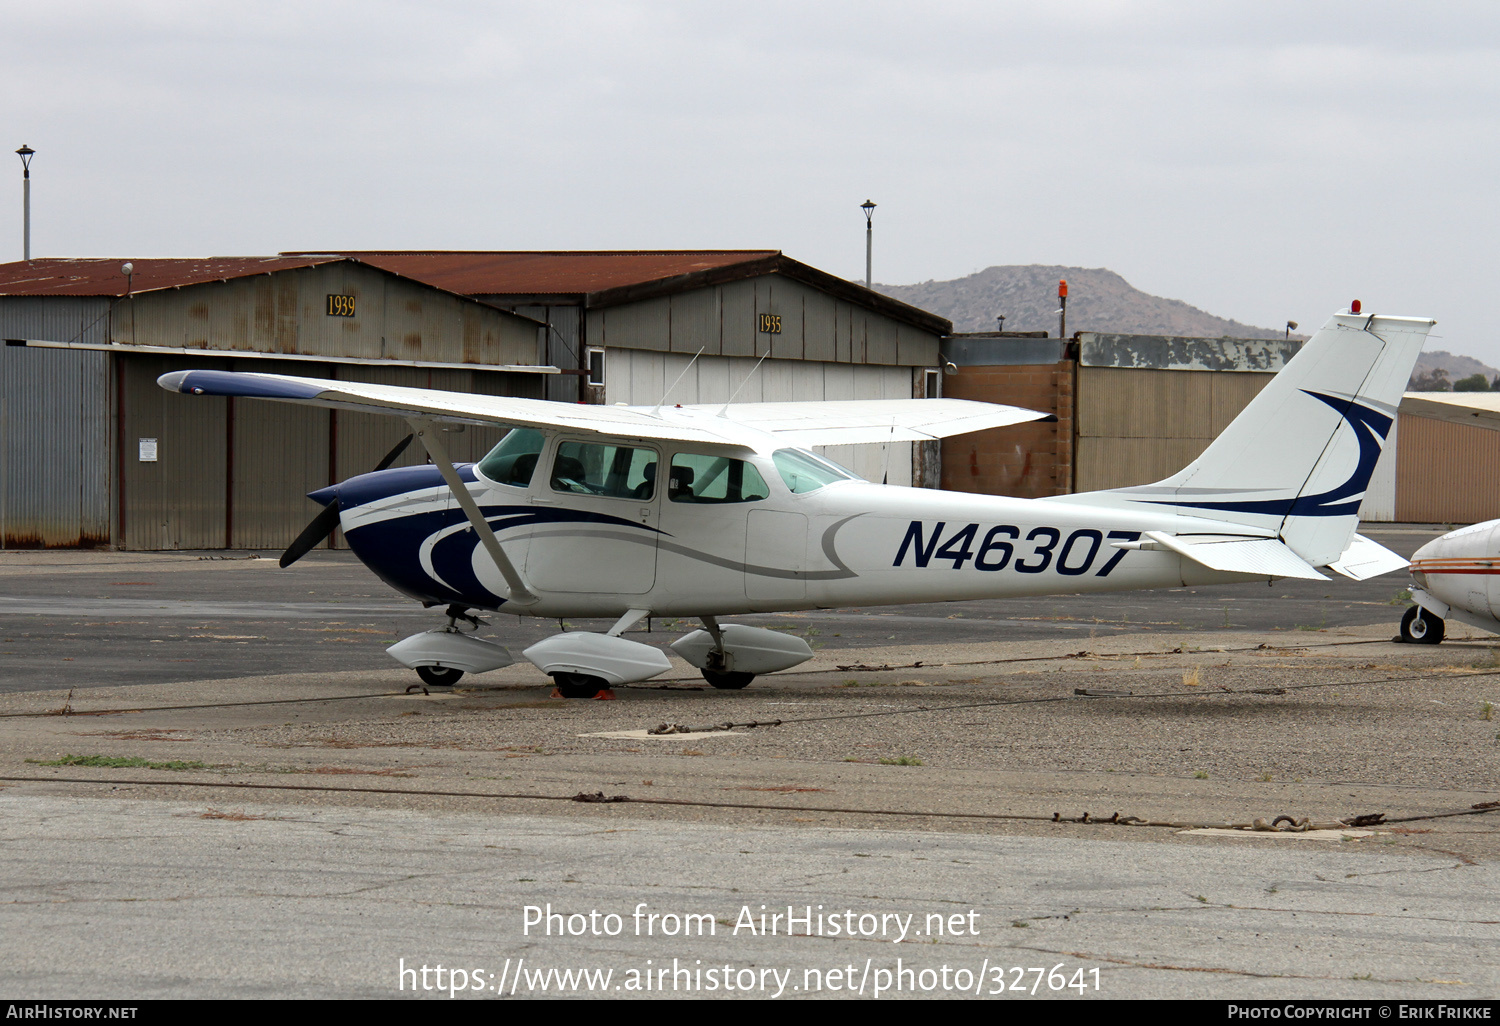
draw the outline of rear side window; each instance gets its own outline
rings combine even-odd
[[[769,490],[763,478],[753,465],[739,459],[692,453],[677,453],[672,460],[668,492],[671,501],[709,504],[760,501],[769,498]]]
[[[559,445],[550,480],[551,489],[560,492],[642,500],[650,500],[654,494],[658,454],[650,449],[577,442],[564,442]]]

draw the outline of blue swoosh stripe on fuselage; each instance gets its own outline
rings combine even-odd
[[[433,579],[421,565],[421,545],[435,533],[466,522],[464,512],[455,505],[452,509],[417,512],[346,530],[346,539],[358,558],[391,587],[421,601],[441,604],[455,602],[497,609],[505,600],[483,586],[473,571],[473,552],[477,541],[470,532],[458,531],[439,541],[431,552],[432,565],[447,586]],[[338,495],[341,511],[443,484],[438,468],[428,465],[381,471],[357,477],[309,496],[325,503]],[[615,516],[579,510],[517,504],[480,506],[481,513],[496,531],[552,523],[587,523],[635,528],[653,534],[663,533],[648,525]],[[471,464],[454,467],[463,481],[475,481]]]
[[[1348,399],[1302,390],[1307,394],[1322,401],[1337,410],[1353,427],[1360,446],[1358,465],[1348,480],[1338,487],[1318,494],[1287,498],[1238,502],[1197,502],[1170,500],[1143,500],[1156,504],[1225,512],[1256,513],[1284,516],[1340,516],[1357,514],[1361,503],[1358,498],[1365,492],[1382,450],[1382,441],[1387,435],[1392,423],[1391,417]]]

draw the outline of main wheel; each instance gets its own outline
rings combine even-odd
[[[449,687],[454,686],[464,676],[464,671],[452,668],[435,666],[417,666],[416,672],[423,683],[430,686]]]
[[[552,675],[558,691],[564,698],[592,698],[601,691],[609,687],[608,682],[602,678],[590,675],[571,673],[559,673]]]
[[[705,669],[701,671],[703,678],[713,687],[717,689],[736,690],[745,688],[754,678],[756,674],[740,672],[720,671]]]
[[[1402,619],[1400,636],[1404,642],[1417,644],[1438,644],[1444,639],[1444,621],[1419,606],[1414,606],[1407,610]]]

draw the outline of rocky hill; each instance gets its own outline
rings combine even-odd
[[[1418,358],[1409,388],[1421,388],[1431,381],[1431,375],[1434,370],[1441,369],[1446,372],[1446,378],[1449,383],[1456,382],[1477,373],[1484,375],[1488,381],[1493,381],[1500,376],[1500,369],[1490,366],[1470,357],[1451,354],[1445,351],[1438,350],[1429,352],[1423,352]]]
[[[964,278],[907,285],[874,284],[875,290],[952,320],[956,332],[995,330],[998,316],[1005,315],[1005,331],[1046,331],[1055,336],[1058,329],[1056,290],[1060,278],[1069,282],[1067,333],[1080,330],[1207,337],[1280,338],[1285,329],[1261,328],[1214,316],[1181,301],[1154,296],[1134,288],[1119,275],[1107,269],[1038,265],[993,266]]]

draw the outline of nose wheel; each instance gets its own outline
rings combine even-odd
[[[1420,606],[1414,606],[1406,611],[1401,622],[1400,637],[1403,642],[1415,644],[1438,644],[1444,639],[1444,621]]]

